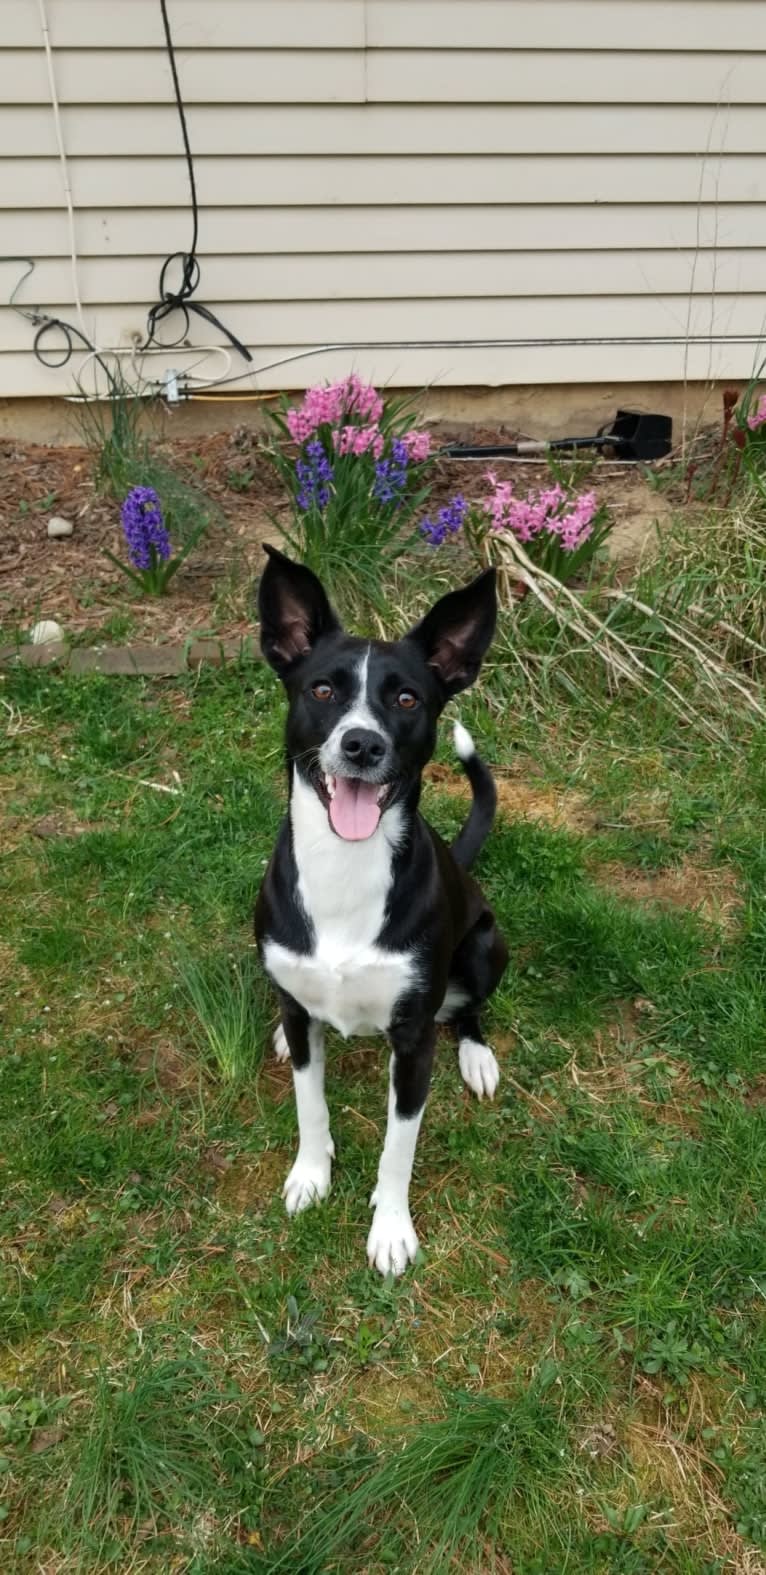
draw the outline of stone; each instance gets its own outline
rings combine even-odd
[[[32,644],[38,645],[64,641],[64,632],[61,626],[54,620],[43,619],[35,624],[30,631],[30,637]]]
[[[74,529],[73,523],[60,516],[53,516],[48,520],[47,529],[48,537],[52,539],[72,536]]]
[[[94,671],[110,675],[164,677],[180,676],[187,671],[184,647],[180,645],[160,645],[138,644],[131,647],[126,647],[76,648],[72,653],[70,665],[72,671],[78,673]]]

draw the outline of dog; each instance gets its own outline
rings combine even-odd
[[[279,1059],[291,1058],[299,1133],[298,1153],[282,1192],[290,1216],[328,1196],[334,1150],[324,1089],[324,1032],[327,1025],[344,1035],[384,1033],[391,1044],[387,1128],[371,1205],[375,1209],[366,1248],[370,1267],[399,1276],[415,1258],[418,1243],[409,1208],[409,1188],[418,1134],[429,1089],[438,1022],[454,1025],[461,1077],[476,1096],[493,1098],[500,1078],[497,1062],[481,1031],[479,1013],[505,972],[508,950],[479,887],[468,873],[490,830],[496,806],[495,784],[464,726],[455,724],[454,743],[472,788],[473,801],[467,820],[449,849],[418,812],[422,773],[435,748],[438,719],[448,699],[474,682],[494,633],[496,618],[495,572],[491,568],[465,587],[443,596],[406,636],[394,642],[357,638],[344,631],[319,579],[307,568],[267,545],[268,562],[258,587],[262,653],[284,684],[288,702],[285,737],[290,802],[255,905],[255,931],[262,963],[278,994],[282,1022],[273,1039]]]

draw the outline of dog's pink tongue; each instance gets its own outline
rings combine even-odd
[[[330,801],[329,815],[332,826],[338,835],[347,840],[363,840],[374,834],[380,819],[381,811],[377,801],[378,786],[368,782],[338,776],[335,780],[335,793]]]

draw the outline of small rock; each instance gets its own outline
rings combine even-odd
[[[48,538],[55,538],[72,536],[74,528],[72,523],[66,519],[60,516],[53,516],[48,520],[47,529]]]
[[[43,619],[34,625],[29,633],[32,644],[44,644],[64,641],[64,632],[61,626],[54,620]]]

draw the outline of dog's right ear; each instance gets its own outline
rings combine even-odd
[[[340,625],[320,581],[310,569],[294,562],[270,544],[263,544],[269,560],[260,582],[258,600],[261,629],[261,645],[264,656],[280,677],[285,677],[295,662],[308,653],[320,636],[339,629]]]

